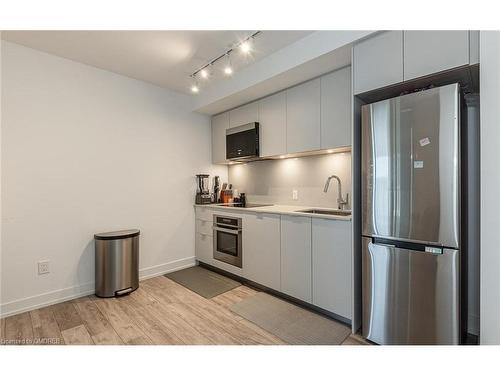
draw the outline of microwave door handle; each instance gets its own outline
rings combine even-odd
[[[243,231],[240,229],[234,229],[234,230],[222,228],[217,226],[213,226],[213,228],[215,231],[219,231],[231,234],[238,234]]]

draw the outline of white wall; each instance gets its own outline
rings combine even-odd
[[[2,188],[2,285],[1,306],[3,315],[31,308],[35,306],[92,292],[94,273],[94,233],[125,228],[139,228],[141,232],[140,264],[141,276],[163,273],[171,269],[192,264],[194,260],[194,215],[193,208],[196,172],[216,173],[227,179],[227,168],[209,165],[211,157],[209,117],[191,112],[191,98],[139,81],[6,42],[2,42],[2,138],[1,142]],[[37,276],[38,260],[50,260],[50,274]]]
[[[500,249],[498,237],[498,233],[500,226],[500,202],[498,198],[498,192],[500,185],[499,153],[500,143],[500,31],[480,31],[480,76],[481,98],[480,108],[481,126],[480,130],[481,150],[481,223],[480,286],[481,290],[480,299],[480,338],[481,344],[500,344]]]
[[[338,175],[342,182],[342,193],[344,197],[349,192],[349,203],[351,203],[351,155],[349,151],[345,153],[333,154],[276,160],[267,160],[238,165],[229,166],[229,182],[240,192],[245,192],[250,202],[283,204],[337,208],[338,183],[334,180],[331,181],[329,189],[326,195],[323,191],[327,177],[333,174]],[[292,192],[295,188],[298,192],[298,200],[292,200]]]

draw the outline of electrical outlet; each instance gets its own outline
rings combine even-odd
[[[38,273],[39,275],[43,274],[46,274],[50,272],[49,269],[49,261],[39,261],[38,264]]]
[[[294,189],[293,191],[292,189],[292,199],[294,200],[298,200],[298,190]]]

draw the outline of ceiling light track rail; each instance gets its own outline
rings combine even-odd
[[[226,51],[222,54],[218,56],[194,72],[190,75],[191,78],[195,78],[197,74],[216,63],[218,61],[227,56],[228,56],[237,49],[243,44],[254,38],[263,32],[261,31],[257,31],[252,34],[235,45],[231,48]]]

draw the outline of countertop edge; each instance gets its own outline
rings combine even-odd
[[[224,211],[235,211],[245,213],[253,213],[260,214],[258,213],[275,214],[293,216],[298,216],[333,220],[348,221],[352,221],[352,215],[347,217],[345,216],[328,215],[320,214],[309,213],[284,210],[279,209],[280,205],[266,206],[262,207],[250,208],[233,207],[221,206],[214,204],[194,204],[194,207],[200,207],[214,209]],[[311,209],[332,209],[330,208],[318,207],[302,206],[296,206],[296,210]],[[275,207],[274,209],[271,207]]]

